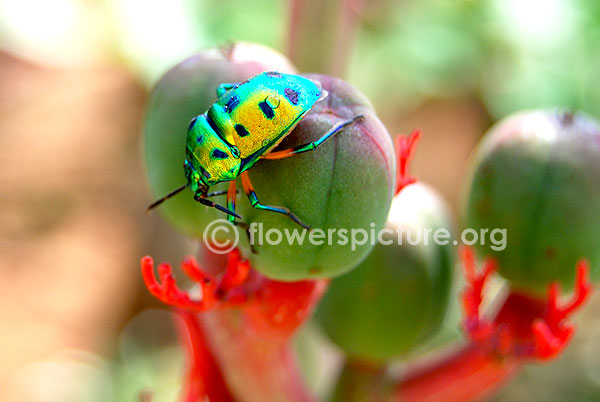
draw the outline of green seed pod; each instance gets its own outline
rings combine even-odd
[[[286,58],[274,50],[260,45],[244,43],[238,43],[222,49],[214,49],[202,52],[183,61],[172,68],[160,79],[150,94],[145,117],[144,134],[144,151],[149,183],[155,198],[162,197],[185,183],[183,164],[185,155],[187,128],[191,119],[199,114],[204,113],[210,105],[217,100],[216,89],[219,84],[241,82],[261,72],[270,70],[294,73],[294,69]],[[208,223],[224,217],[222,213],[198,204],[193,198],[192,191],[186,190],[181,194],[170,199],[158,208],[165,218],[177,228],[187,234],[198,237],[202,235],[204,229]],[[211,191],[227,189],[226,183],[214,187]]]
[[[367,99],[355,88],[339,79],[321,75],[307,76],[320,82],[329,95],[322,101],[317,103],[277,149],[283,149],[317,140],[335,124],[363,114],[363,119],[345,128],[313,151],[280,160],[263,160],[248,172],[262,203],[287,207],[313,228],[309,233],[284,216],[254,209],[248,202],[240,201],[238,210],[247,222],[262,223],[262,232],[253,234],[256,253],[251,253],[244,235],[241,240],[242,248],[255,269],[272,278],[288,280],[335,276],[355,267],[372,249],[374,242],[364,237],[363,233],[375,232],[383,226],[391,202],[394,183],[395,155],[389,134],[376,115]],[[301,245],[299,240],[290,244],[286,232],[305,237]],[[356,235],[356,242],[352,242],[352,230]],[[278,233],[282,233],[282,241],[278,242]]]
[[[384,241],[376,246],[371,254],[353,271],[332,281],[329,289],[318,307],[316,315],[318,322],[333,341],[342,348],[352,360],[385,362],[408,353],[417,345],[435,333],[442,323],[447,307],[455,258],[450,215],[444,202],[434,190],[418,182],[404,188],[394,199],[389,213]]]
[[[360,115],[364,116],[329,139],[314,151],[279,160],[262,160],[248,171],[258,198],[262,204],[286,207],[314,229],[309,233],[284,215],[252,208],[239,184],[235,210],[247,224],[262,223],[254,235],[254,254],[244,231],[238,228],[213,233],[218,242],[239,238],[242,251],[255,269],[274,279],[296,280],[337,275],[352,268],[366,256],[374,243],[362,237],[356,242],[352,242],[351,231],[375,231],[383,225],[391,201],[394,182],[395,158],[390,135],[375,114],[368,100],[357,90],[341,80],[323,76],[313,76],[329,94],[325,99],[317,103],[280,145],[278,150],[317,140],[335,124],[350,120]],[[234,51],[229,57],[202,54],[177,65],[162,78],[151,95],[145,126],[145,150],[150,182],[156,197],[163,196],[185,183],[182,165],[185,153],[186,129],[191,118],[204,111],[216,100],[215,89],[222,82],[240,82],[264,70],[290,72],[291,68],[278,56],[263,50],[253,52],[251,57],[258,61],[236,60]],[[222,212],[210,209],[194,201],[190,191],[186,190],[160,206],[168,220],[181,230],[193,236],[201,237],[210,223],[226,217]],[[227,189],[227,182],[210,188],[210,192]],[[210,199],[221,205],[226,205],[225,195]],[[270,229],[280,229],[281,241],[271,235]],[[301,240],[288,241],[288,234],[301,236]],[[334,229],[347,231],[345,237],[332,233]]]
[[[600,129],[596,122],[581,115],[556,111],[543,110],[520,113],[507,118],[499,123],[488,132],[474,155],[464,211],[467,226],[479,232],[483,229],[506,229],[506,248],[496,247],[489,241],[478,241],[476,246],[481,255],[494,257],[498,262],[499,272],[510,281],[512,286],[524,292],[543,294],[551,281],[559,281],[566,286],[571,286],[574,280],[576,262],[582,258],[590,259],[593,279],[598,277],[600,258],[600,229],[596,223],[600,213]]]

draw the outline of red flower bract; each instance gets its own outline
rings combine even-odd
[[[465,246],[461,251],[466,277],[469,284],[462,295],[463,308],[465,316],[463,326],[468,336],[474,341],[486,345],[502,356],[511,355],[520,358],[532,358],[541,360],[552,359],[565,348],[573,333],[574,327],[565,321],[569,315],[581,306],[589,295],[591,288],[589,280],[589,264],[584,259],[577,264],[577,275],[575,293],[570,301],[563,306],[558,306],[559,288],[558,282],[549,285],[547,300],[540,300],[514,291],[510,292],[495,317],[489,320],[482,319],[479,312],[485,282],[495,270],[496,263],[490,259],[484,262],[482,272],[477,275],[473,251]]]
[[[327,287],[328,280],[309,280],[290,283],[271,280],[251,269],[248,261],[242,259],[238,249],[228,253],[223,273],[218,278],[208,273],[200,267],[194,258],[186,257],[182,263],[182,270],[199,288],[199,297],[194,297],[177,286],[170,264],[161,264],[158,269],[159,281],[154,275],[152,258],[147,256],[141,259],[141,267],[144,280],[149,291],[161,301],[175,308],[178,318],[177,327],[187,351],[188,363],[183,400],[187,402],[200,401],[207,397],[212,401],[224,401],[237,400],[240,395],[239,387],[226,381],[231,379],[227,367],[233,366],[240,370],[241,376],[253,382],[260,382],[258,378],[274,387],[270,379],[282,377],[282,372],[287,371],[291,380],[282,386],[298,390],[297,375],[290,359],[291,351],[289,342],[293,333],[308,318]],[[219,340],[229,342],[229,353],[225,353],[213,343]],[[229,326],[231,316],[224,310],[231,310],[235,317],[233,327]],[[263,349],[268,346],[273,349],[270,360]],[[234,343],[227,341],[232,330],[236,335]],[[244,365],[237,364],[239,360],[244,361]],[[210,315],[211,311],[220,315]],[[298,391],[299,397],[304,395]]]
[[[249,265],[247,261],[241,259],[239,251],[235,250],[229,254],[227,268],[219,282],[200,268],[193,257],[186,257],[183,261],[181,267],[188,277],[198,284],[202,293],[199,300],[192,299],[187,292],[183,291],[176,285],[171,266],[163,263],[158,268],[160,281],[157,281],[153,271],[153,259],[147,255],[141,259],[142,274],[148,290],[161,301],[171,306],[191,311],[205,311],[221,306],[233,305],[243,303],[246,295],[236,289],[244,283],[248,275]]]
[[[396,391],[393,400],[406,402],[415,401],[463,401],[480,400],[490,395],[507,380],[515,374],[524,363],[534,360],[545,361],[554,358],[566,347],[574,332],[573,326],[566,321],[567,317],[584,303],[591,291],[588,262],[581,260],[577,265],[577,276],[574,297],[562,307],[558,305],[559,288],[557,282],[549,286],[547,300],[539,299],[510,289],[508,295],[497,312],[490,318],[483,318],[479,312],[486,280],[494,273],[497,265],[493,259],[486,259],[480,273],[477,272],[474,254],[471,248],[464,247],[460,252],[468,285],[461,295],[464,314],[463,327],[470,342],[440,359],[415,366],[407,370],[409,374],[396,383]]]
[[[177,286],[171,266],[167,264],[160,264],[158,270],[160,281],[155,276],[153,270],[153,259],[147,255],[141,259],[142,274],[148,290],[157,298],[170,306],[193,312],[201,312],[221,308],[238,307],[244,310],[250,324],[261,333],[266,332],[272,335],[289,336],[310,314],[326,288],[328,280],[310,280],[295,282],[282,282],[269,279],[251,269],[248,261],[241,258],[240,252],[236,249],[229,253],[226,268],[220,279],[216,278],[202,270],[194,258],[187,256],[181,264],[183,272],[201,288],[199,297],[195,298]]]

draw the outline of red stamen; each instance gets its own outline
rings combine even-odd
[[[186,257],[182,263],[182,269],[186,275],[196,282],[201,291],[201,300],[193,300],[188,293],[177,287],[170,264],[161,264],[158,269],[160,283],[155,277],[153,271],[153,260],[147,256],[141,259],[142,276],[149,291],[161,301],[172,306],[193,311],[205,311],[223,304],[236,304],[246,300],[238,294],[232,299],[228,299],[228,292],[234,287],[242,285],[247,277],[249,266],[246,261],[242,261],[239,255],[231,257],[221,283],[217,286],[217,281],[201,269],[193,257]]]
[[[561,309],[563,316],[567,316],[580,307],[585,301],[591,293],[591,283],[589,277],[590,266],[588,260],[580,260],[577,265],[577,270],[575,284],[575,294],[571,301]]]
[[[204,282],[208,279],[210,280],[211,278],[208,274],[201,270],[194,258],[188,256],[184,258],[181,265],[184,272],[188,277],[194,281],[199,283]]]
[[[574,294],[571,301],[561,308],[558,303],[561,288],[557,282],[549,285],[545,307],[536,299],[515,292],[511,292],[493,320],[483,320],[480,315],[480,307],[483,297],[483,289],[486,281],[496,268],[494,262],[489,259],[485,262],[481,274],[476,273],[474,252],[469,248],[465,247],[459,250],[468,284],[462,295],[462,301],[464,313],[464,328],[471,340],[487,344],[499,354],[505,356],[510,354],[537,359],[546,360],[554,357],[566,347],[575,329],[565,321],[569,315],[582,305],[589,295],[591,290],[589,279],[589,265],[585,260],[578,263]]]
[[[483,291],[485,283],[495,270],[496,265],[494,261],[489,259],[484,262],[484,267],[479,275],[476,271],[474,251],[469,247],[461,247],[459,252],[463,265],[465,276],[468,284],[462,294],[462,302],[464,314],[463,326],[465,330],[473,340],[484,340],[489,338],[496,330],[495,326],[491,323],[483,321],[480,316],[480,306],[483,300]]]
[[[327,281],[311,280],[289,283],[270,280],[254,272],[251,285],[246,283],[250,274],[250,266],[248,261],[242,259],[238,250],[233,250],[229,255],[224,273],[219,281],[204,272],[193,258],[187,257],[183,260],[182,269],[201,289],[201,299],[193,300],[187,293],[178,288],[169,265],[164,263],[159,266],[160,283],[154,276],[152,259],[148,257],[142,258],[141,263],[144,280],[150,292],[161,301],[174,307],[197,312],[218,308],[234,306],[242,307],[256,326],[267,332],[285,336],[292,333],[309,315],[326,288]]]
[[[398,136],[395,141],[398,165],[395,194],[398,194],[403,188],[412,183],[416,182],[416,179],[410,176],[409,177],[408,168],[414,152],[415,146],[421,134],[420,130],[415,130],[408,136]]]
[[[573,335],[575,330],[574,326],[564,321],[583,304],[590,294],[591,290],[591,285],[589,279],[589,263],[583,259],[577,263],[577,272],[576,276],[574,294],[570,302],[566,303],[565,307],[559,307],[558,300],[560,291],[560,287],[558,283],[552,283],[549,287],[548,291],[546,311],[543,318],[536,320],[532,325],[532,329],[534,348],[534,355],[539,359],[545,360],[553,358],[562,351]]]
[[[539,360],[549,360],[557,356],[564,348],[572,336],[574,328],[570,326],[566,326],[561,332],[560,335],[556,335],[549,327],[546,322],[541,319],[539,319],[532,324],[533,346],[531,354]]]
[[[246,280],[248,276],[250,268],[249,262],[246,260],[242,260],[239,250],[236,249],[229,253],[228,258],[227,267],[219,286],[224,290],[230,290],[243,284]]]

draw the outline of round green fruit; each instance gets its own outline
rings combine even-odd
[[[319,81],[328,94],[324,100],[316,104],[278,148],[283,149],[317,140],[335,124],[362,115],[363,119],[347,127],[313,151],[280,160],[263,160],[248,172],[262,203],[287,207],[304,222],[312,226],[312,231],[306,231],[285,216],[258,210],[245,201],[239,201],[238,211],[247,222],[261,224],[252,236],[256,253],[252,253],[245,236],[241,237],[241,246],[254,268],[272,278],[288,281],[336,276],[353,268],[370,252],[374,243],[360,235],[353,244],[351,233],[376,231],[383,226],[391,202],[394,183],[395,157],[390,136],[376,115],[367,99],[355,88],[340,79],[319,75],[310,75],[311,79]],[[296,240],[290,242],[287,235],[293,233],[297,234]]]
[[[185,155],[187,128],[192,118],[205,112],[211,104],[217,100],[216,89],[219,84],[226,83],[242,82],[264,71],[273,70],[294,74],[294,69],[287,59],[274,50],[263,46],[246,43],[237,43],[225,48],[204,51],[181,62],[166,72],[151,91],[146,109],[144,129],[144,153],[149,183],[155,198],[159,198],[182,186],[185,182],[183,164]],[[203,206],[194,201],[192,192],[186,189],[184,192],[162,204],[158,209],[171,224],[186,234],[197,237],[201,236],[206,225],[215,220],[224,217],[223,213]],[[210,189],[213,191],[226,189],[227,185],[222,184]]]
[[[352,230],[373,230],[383,226],[391,200],[394,183],[395,157],[389,134],[374,112],[369,102],[358,90],[341,80],[325,76],[310,76],[319,81],[329,96],[317,103],[280,145],[281,149],[317,140],[335,124],[361,115],[365,117],[345,128],[313,151],[280,160],[261,160],[248,172],[261,204],[287,207],[314,230],[308,232],[285,216],[253,208],[241,188],[237,195],[236,211],[248,225],[256,222],[253,251],[244,230],[233,227],[213,233],[217,242],[240,240],[239,246],[256,270],[271,278],[290,281],[338,275],[356,266],[372,249],[372,242],[351,243],[348,238]],[[238,52],[249,57],[239,60],[234,50],[226,54],[210,52],[193,57],[179,64],[165,74],[152,92],[147,110],[145,130],[145,149],[148,174],[153,193],[159,198],[184,184],[183,164],[185,153],[186,129],[190,120],[207,109],[216,99],[215,89],[221,83],[240,82],[265,70],[293,72],[283,57],[270,50],[255,47],[252,52]],[[159,208],[173,225],[189,235],[201,238],[211,222],[226,218],[225,214],[195,202],[190,191],[186,190],[162,204]],[[210,192],[227,189],[229,183],[221,183],[211,188]],[[222,205],[226,205],[225,195],[210,199]],[[338,235],[340,229],[347,231],[346,241]]]
[[[598,278],[600,258],[600,227],[596,224],[600,213],[600,128],[595,121],[579,114],[553,110],[540,110],[516,114],[501,121],[488,132],[477,149],[473,159],[464,210],[466,225],[478,231],[485,230],[504,229],[506,234],[505,247],[494,246],[490,241],[475,244],[481,256],[489,256],[497,259],[499,272],[510,281],[512,287],[533,294],[543,294],[550,282],[557,281],[568,287],[573,284],[576,262],[583,257],[591,260],[592,278]]]

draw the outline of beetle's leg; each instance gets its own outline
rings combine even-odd
[[[200,203],[209,207],[213,207],[231,216],[232,215],[235,217],[242,219],[242,217],[230,210],[205,198],[205,196],[200,193],[198,193],[194,195],[194,200],[195,200]]]
[[[236,226],[238,226],[244,230],[245,230],[252,253],[257,253],[254,247],[254,243],[250,232],[250,225],[247,223],[242,221],[236,220],[234,216],[228,215],[227,217],[230,222]],[[232,211],[235,211],[236,195],[237,194],[236,181],[234,180],[230,182],[229,188],[227,192],[227,208]]]
[[[203,197],[206,198],[207,198],[215,196],[223,195],[228,194],[228,191],[230,190],[221,190],[217,191],[208,193]],[[236,192],[237,194],[237,189]]]
[[[269,206],[261,204],[258,199],[255,192],[251,182],[247,171],[241,173],[242,186],[251,203],[252,207],[263,210],[279,213],[287,216],[295,222],[304,228],[310,231],[310,226],[305,224],[294,214],[288,209],[283,207],[273,206]]]
[[[281,159],[285,158],[302,153],[314,150],[320,145],[335,134],[340,131],[344,128],[354,123],[359,120],[364,118],[364,115],[359,115],[350,120],[338,123],[332,127],[329,131],[316,141],[279,151],[272,152],[263,156],[262,158],[267,159]]]
[[[238,86],[239,86],[239,83],[222,83],[217,87],[216,92],[218,98],[220,98],[228,91],[234,89]]]
[[[228,190],[226,191],[227,197],[227,208],[231,211],[235,211],[236,194],[237,194],[236,184],[236,180],[235,179],[230,182],[230,184]],[[227,218],[229,221],[235,224],[235,217],[232,215],[228,215]]]

